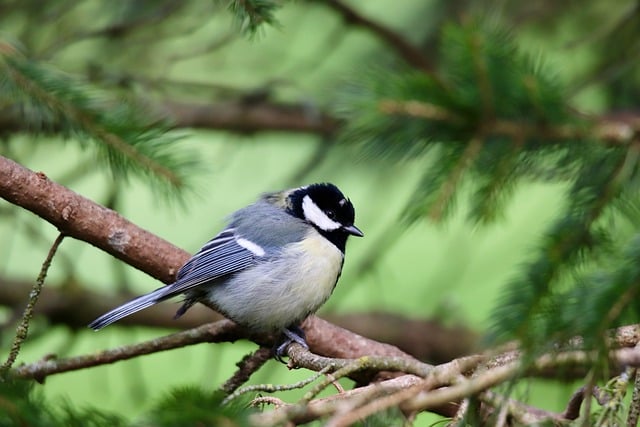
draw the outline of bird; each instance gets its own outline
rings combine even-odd
[[[333,183],[317,183],[296,188],[264,194],[255,202],[231,214],[226,227],[197,251],[178,271],[174,282],[132,300],[95,319],[87,326],[96,331],[125,317],[178,295],[184,295],[184,301],[173,318],[178,318],[197,302],[206,302],[226,317],[255,334],[279,334],[279,343],[274,348],[275,357],[281,361],[289,344],[296,342],[308,349],[305,334],[299,325],[304,319],[318,310],[331,295],[341,275],[348,236],[364,237],[363,232],[354,224],[355,212],[353,204]]]

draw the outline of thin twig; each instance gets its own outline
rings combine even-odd
[[[317,355],[297,344],[292,344],[287,348],[287,353],[290,358],[289,364],[291,368],[304,368],[316,371],[320,370],[327,366],[332,366],[335,371],[333,371],[334,378],[341,378],[337,371],[344,368],[349,370],[348,374],[361,371],[369,370],[377,372],[382,371],[392,371],[413,374],[420,377],[425,377],[434,366],[419,361],[409,356],[392,355],[376,356],[364,356],[356,359],[332,358]]]
[[[628,366],[620,375],[613,378],[607,382],[606,386],[600,389],[605,397],[606,403],[602,404],[602,408],[599,412],[598,418],[594,425],[601,426],[612,425],[611,420],[618,419],[618,416],[624,406],[623,401],[626,395],[631,376],[634,369]],[[590,417],[585,417],[585,424],[589,418]]]
[[[286,406],[277,410],[260,414],[252,418],[254,424],[262,426],[281,424],[287,421],[302,423],[328,416],[334,416],[327,422],[332,426],[345,426],[390,407],[398,406],[405,412],[434,410],[438,413],[447,412],[452,417],[451,407],[444,408],[449,404],[477,394],[517,376],[526,375],[536,376],[543,375],[550,370],[565,370],[569,367],[582,366],[590,366],[593,362],[596,353],[583,351],[568,351],[542,356],[525,366],[519,357],[513,356],[514,352],[509,352],[509,357],[499,358],[501,364],[488,364],[486,370],[469,379],[462,378],[488,358],[482,355],[464,358],[432,368],[426,378],[422,379],[409,375],[351,390],[339,395]],[[612,366],[628,365],[633,366],[640,366],[640,353],[637,349],[623,348],[609,352],[609,359]],[[550,418],[554,420],[562,420],[564,414],[555,414],[536,410],[532,407],[517,405],[524,418]],[[323,358],[322,361],[329,362],[334,359]]]
[[[272,353],[270,349],[265,347],[260,347],[253,353],[244,357],[242,360],[237,363],[238,369],[221,387],[221,390],[227,395],[233,392],[250,378],[250,376],[266,363],[271,357]]]
[[[576,420],[580,415],[580,410],[585,396],[585,387],[583,386],[573,393],[565,409],[562,414],[563,417],[568,420]]]
[[[337,379],[347,377],[348,375],[363,369],[362,364],[360,359],[352,361],[353,362],[334,371],[335,367],[331,364],[327,366],[332,374],[328,376],[311,390],[305,394],[299,403],[304,404],[310,401],[327,387],[333,383]]]
[[[416,396],[422,391],[430,390],[443,385],[450,384],[461,378],[461,374],[468,371],[470,366],[476,366],[484,358],[478,357],[467,357],[434,367],[424,380],[413,385],[405,388],[395,393],[387,395],[379,399],[369,401],[356,409],[343,413],[337,414],[327,423],[334,427],[350,425],[375,413],[385,409],[400,405],[404,402]],[[410,412],[416,408],[410,408]],[[445,400],[442,404],[447,403]]]
[[[236,324],[228,320],[223,320],[194,328],[140,343],[97,352],[91,354],[61,359],[47,358],[34,363],[20,366],[11,371],[12,375],[19,378],[31,378],[42,382],[50,375],[102,365],[162,351],[205,342],[224,342],[230,340],[234,340],[238,333]]]
[[[510,425],[509,420],[517,421],[517,425],[535,425],[550,421],[555,422],[562,422],[566,420],[563,415],[551,412],[535,407],[530,406],[518,401],[487,390],[479,395],[479,400],[484,403],[494,408],[499,409],[499,413],[497,417],[496,426],[505,426]]]
[[[584,399],[583,403],[584,407],[583,412],[585,415],[580,425],[583,427],[588,427],[590,418],[592,403],[592,397],[596,397],[595,394],[597,391],[597,387],[595,384],[593,368],[592,370],[591,368],[586,377],[586,384],[584,387]]]
[[[465,397],[460,403],[454,417],[449,422],[446,427],[456,427],[461,425],[466,416],[469,407],[470,399]]]
[[[341,394],[323,399],[309,400],[326,386],[326,382],[319,385],[309,392],[295,405],[290,405],[280,410],[256,416],[256,425],[272,425],[282,423],[288,420],[301,423],[310,421],[326,415],[344,415],[368,403],[385,397],[396,392],[405,393],[407,389],[412,389],[417,386],[421,389],[430,389],[451,383],[450,377],[469,372],[482,361],[486,360],[486,356],[471,356],[462,358],[438,366],[429,368],[424,382],[414,375],[404,375],[400,377],[347,391]],[[369,358],[353,360],[322,358],[319,355],[315,362],[323,361],[341,369],[332,373],[331,379],[348,374],[352,371],[363,368],[363,361]],[[288,350],[289,356],[299,360],[304,360],[303,352],[309,353],[300,346],[291,345]],[[379,365],[379,369],[389,369],[389,365]],[[407,398],[413,396],[410,392]],[[452,415],[448,413],[443,415]]]
[[[251,401],[250,406],[255,407],[259,405],[268,404],[273,405],[276,409],[288,405],[284,401],[278,398],[271,396],[261,396],[257,397]]]
[[[282,385],[266,384],[259,384],[243,387],[238,389],[229,395],[222,401],[222,405],[224,405],[244,394],[251,392],[266,392],[270,393],[299,389],[309,384],[327,372],[331,370],[331,366],[328,366],[323,369],[315,373],[310,377],[295,383]]]
[[[0,375],[4,375],[10,369],[17,358],[23,343],[27,337],[28,333],[29,325],[33,315],[33,311],[43,287],[46,276],[54,256],[63,240],[65,236],[62,232],[56,238],[51,247],[43,263],[39,274],[29,296],[29,300],[26,306],[21,320],[16,329],[16,334],[7,359],[0,368]]]
[[[640,369],[635,369],[635,375],[633,391],[631,401],[629,405],[629,409],[627,419],[627,427],[636,427],[640,418]]]
[[[433,66],[428,56],[400,34],[385,26],[361,14],[357,11],[341,1],[337,0],[326,0],[325,4],[341,15],[346,23],[364,28],[370,31],[394,49],[402,59],[403,59],[409,64],[428,74],[433,74]]]
[[[346,391],[342,394],[317,399],[303,405],[287,405],[275,410],[257,414],[251,417],[251,425],[265,426],[281,425],[289,421],[299,424],[305,423],[350,407],[356,407],[374,399],[412,386],[421,381],[418,377],[411,375],[406,375]]]

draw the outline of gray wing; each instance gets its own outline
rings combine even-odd
[[[240,210],[232,215],[229,227],[220,233],[201,248],[178,272],[176,282],[170,286],[172,295],[182,293],[200,285],[239,271],[249,267],[262,257],[270,257],[276,255],[279,249],[293,242],[300,241],[308,230],[308,226],[302,221],[294,218],[283,210],[263,202],[258,202],[248,207]]]
[[[251,250],[261,249],[261,247],[240,237],[235,234],[235,228],[229,228],[220,233],[201,248],[178,272],[176,282],[171,285],[162,287],[132,300],[116,308],[101,316],[89,324],[90,329],[98,330],[125,317],[198,286],[244,269],[250,266],[259,255]],[[177,312],[176,317],[183,313],[191,304],[187,304]]]
[[[253,264],[259,255],[238,243],[238,237],[235,232],[236,228],[227,228],[207,243],[182,266],[177,274],[176,282],[169,288],[172,295],[183,293],[200,285],[242,270]]]

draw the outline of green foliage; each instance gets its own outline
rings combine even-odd
[[[621,186],[620,173],[624,170],[625,158],[621,151],[602,152],[592,163],[585,164],[569,192],[569,203],[566,214],[560,217],[551,227],[533,259],[523,267],[523,273],[507,285],[504,296],[494,313],[493,338],[520,338],[527,348],[542,351],[551,338],[566,339],[574,335],[583,335],[588,343],[596,346],[604,343],[602,336],[606,329],[618,324],[622,313],[630,314],[624,309],[630,304],[629,293],[634,296],[638,278],[625,267],[634,258],[636,243],[632,243],[623,256],[611,256],[615,248],[611,235],[602,224],[603,213],[613,208],[608,204],[620,195]],[[587,260],[595,261],[606,258],[610,261],[605,270],[579,280],[567,293],[556,291],[568,273],[583,264]],[[637,320],[637,315],[626,320]]]
[[[19,120],[23,129],[31,133],[54,133],[80,143],[84,147],[94,148],[100,157],[109,167],[114,178],[126,180],[130,174],[145,176],[152,183],[158,184],[164,189],[176,189],[186,186],[189,177],[197,168],[197,157],[177,141],[177,137],[169,132],[168,124],[150,118],[141,106],[99,91],[79,79],[68,76],[18,54],[14,50],[8,53],[0,56],[0,105],[10,110]]]
[[[116,427],[136,424],[95,408],[80,408],[68,402],[54,402],[44,399],[41,393],[34,391],[34,382],[6,380],[0,382],[0,427],[20,426],[45,427],[56,427],[60,426],[71,427],[99,427],[103,426]],[[246,403],[242,399],[224,407],[220,406],[223,396],[216,392],[209,392],[193,387],[183,387],[172,391],[164,398],[159,401],[142,417],[142,425],[164,426],[189,425],[206,425],[243,426],[247,425],[247,415],[251,412],[246,409]]]
[[[606,269],[601,269],[579,277],[575,287],[553,296],[552,302],[558,306],[562,305],[562,310],[558,310],[552,313],[546,320],[547,335],[565,332],[560,338],[569,338],[569,334],[578,334],[584,336],[588,347],[597,348],[604,339],[608,328],[637,322],[640,316],[640,307],[638,295],[640,291],[640,234],[636,234],[629,241],[621,254],[609,257]]]
[[[83,426],[94,427],[109,426],[116,427],[125,425],[124,421],[115,415],[106,413],[96,408],[86,409],[78,409],[66,403],[57,406],[51,402],[45,401],[41,394],[34,391],[34,383],[29,381],[13,380],[5,379],[0,381],[0,427],[21,426],[46,427],[71,426]]]
[[[420,183],[406,209],[406,217],[411,222],[426,216],[438,219],[448,212],[465,177],[472,188],[474,205],[471,214],[476,220],[494,219],[522,177],[529,177],[538,169],[549,173],[551,161],[561,167],[568,158],[562,154],[571,151],[571,142],[555,134],[557,125],[578,125],[579,120],[569,114],[562,89],[552,74],[529,56],[519,51],[512,36],[488,24],[473,23],[463,26],[449,25],[444,28],[441,45],[440,70],[429,74],[419,70],[377,68],[359,77],[358,82],[346,87],[338,112],[349,122],[342,138],[365,155],[399,161],[421,157],[426,166]]]
[[[224,397],[221,392],[209,392],[193,387],[182,387],[174,390],[154,405],[146,418],[151,425],[160,426],[193,425],[212,425],[239,426],[248,425],[246,416],[249,412],[245,408],[246,402],[241,399],[224,406],[220,405]]]
[[[565,184],[566,200],[558,216],[508,285],[493,314],[491,336],[496,341],[518,338],[532,352],[556,348],[554,343],[580,333],[589,347],[602,349],[607,328],[638,319],[638,291],[640,244],[640,217],[637,137],[602,138],[597,119],[578,112],[571,92],[602,79],[611,112],[621,106],[631,110],[637,108],[638,74],[634,67],[638,44],[637,5],[620,24],[586,36],[602,39],[591,77],[563,83],[545,64],[546,58],[526,54],[518,44],[521,34],[511,34],[495,24],[468,18],[464,25],[448,24],[442,31],[438,55],[432,53],[429,38],[414,25],[395,32],[420,44],[433,67],[430,71],[397,64],[366,68],[344,89],[338,111],[346,126],[342,139],[366,157],[423,167],[403,214],[405,222],[391,230],[396,242],[403,226],[426,219],[442,220],[462,205],[473,222],[489,222],[498,219],[522,182],[549,181]],[[250,84],[259,86],[274,75],[296,88],[295,99],[307,97],[308,74],[328,72],[317,65],[330,62],[348,27],[387,43],[388,52],[403,54],[380,28],[336,11],[339,29],[324,42],[327,52],[313,52],[307,66],[283,60],[279,68],[266,67],[275,52],[289,49],[264,49],[258,62],[244,62],[251,55],[231,43],[237,36],[219,23],[218,8],[227,6],[243,34],[253,36],[267,25],[277,26],[278,0],[233,0],[214,4],[166,1],[127,2],[115,7],[112,3],[16,2],[1,8],[6,29],[26,45],[27,57],[17,54],[14,47],[0,40],[0,110],[19,120],[0,121],[9,136],[16,131],[61,135],[95,151],[118,179],[136,174],[173,190],[184,185],[197,162],[170,132],[170,125],[153,119],[142,107],[116,97],[122,90],[160,104],[171,96],[179,102],[210,101],[243,93],[244,75],[251,74]],[[124,421],[91,409],[74,409],[65,402],[53,404],[18,382],[0,393],[0,420],[11,425],[124,425]],[[218,395],[185,387],[170,393],[142,418],[150,425],[204,424],[244,425],[244,408],[220,408]],[[548,14],[547,27],[568,28],[560,19],[563,2],[547,2],[538,10]],[[106,93],[80,79],[56,71],[45,59],[61,69],[87,70],[87,79],[110,90]],[[390,425],[398,419],[394,415],[369,418],[364,425]],[[630,223],[631,232],[622,235],[613,223],[623,215]],[[267,82],[270,99],[292,99]],[[499,10],[516,9],[508,19],[522,13],[516,2],[499,6]],[[218,56],[216,50],[229,43],[236,52]],[[572,66],[573,58],[559,62],[558,72]],[[514,31],[528,31],[521,14]],[[295,38],[304,49],[312,45],[304,38]],[[243,72],[229,68],[239,58]],[[223,74],[234,74],[230,81],[219,84]],[[296,16],[306,32],[306,16]],[[337,11],[330,3],[316,9]],[[544,37],[537,35],[534,41],[541,48]],[[78,25],[79,17],[94,17]],[[380,65],[380,50],[372,54]],[[585,2],[584,8],[599,2]]]
[[[255,35],[258,30],[265,24],[270,25],[277,25],[278,22],[275,16],[275,12],[281,7],[281,1],[273,0],[233,0],[229,2],[229,10],[232,12],[239,27],[242,32],[251,35]]]
[[[638,167],[636,148],[623,144],[611,144],[598,138],[597,123],[572,112],[564,85],[542,62],[521,51],[512,35],[489,23],[472,20],[464,25],[446,25],[442,32],[438,69],[430,72],[396,67],[379,68],[363,73],[356,82],[346,88],[338,111],[348,124],[342,139],[365,156],[399,162],[411,160],[424,164],[422,177],[407,204],[404,217],[410,223],[426,218],[438,220],[453,212],[459,198],[470,195],[469,214],[474,221],[486,222],[498,218],[519,183],[533,180],[558,182],[567,185],[566,209],[549,228],[538,247],[507,287],[492,316],[491,338],[494,342],[517,338],[530,350],[547,351],[552,340],[583,334],[590,345],[602,345],[604,330],[622,322],[639,320],[633,308],[638,280],[633,265],[637,243],[633,239],[623,256],[616,258],[612,253],[620,245],[607,221],[621,213],[637,221]],[[604,259],[613,261],[598,272],[575,281],[575,272],[588,263]]]

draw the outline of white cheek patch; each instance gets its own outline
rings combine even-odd
[[[327,231],[332,231],[341,228],[341,224],[329,218],[313,201],[307,194],[303,199],[302,207],[304,215],[306,220],[312,223],[321,229]]]
[[[263,248],[257,244],[246,239],[242,238],[236,238],[236,243],[248,250],[257,256],[261,257],[265,255],[265,252]]]

